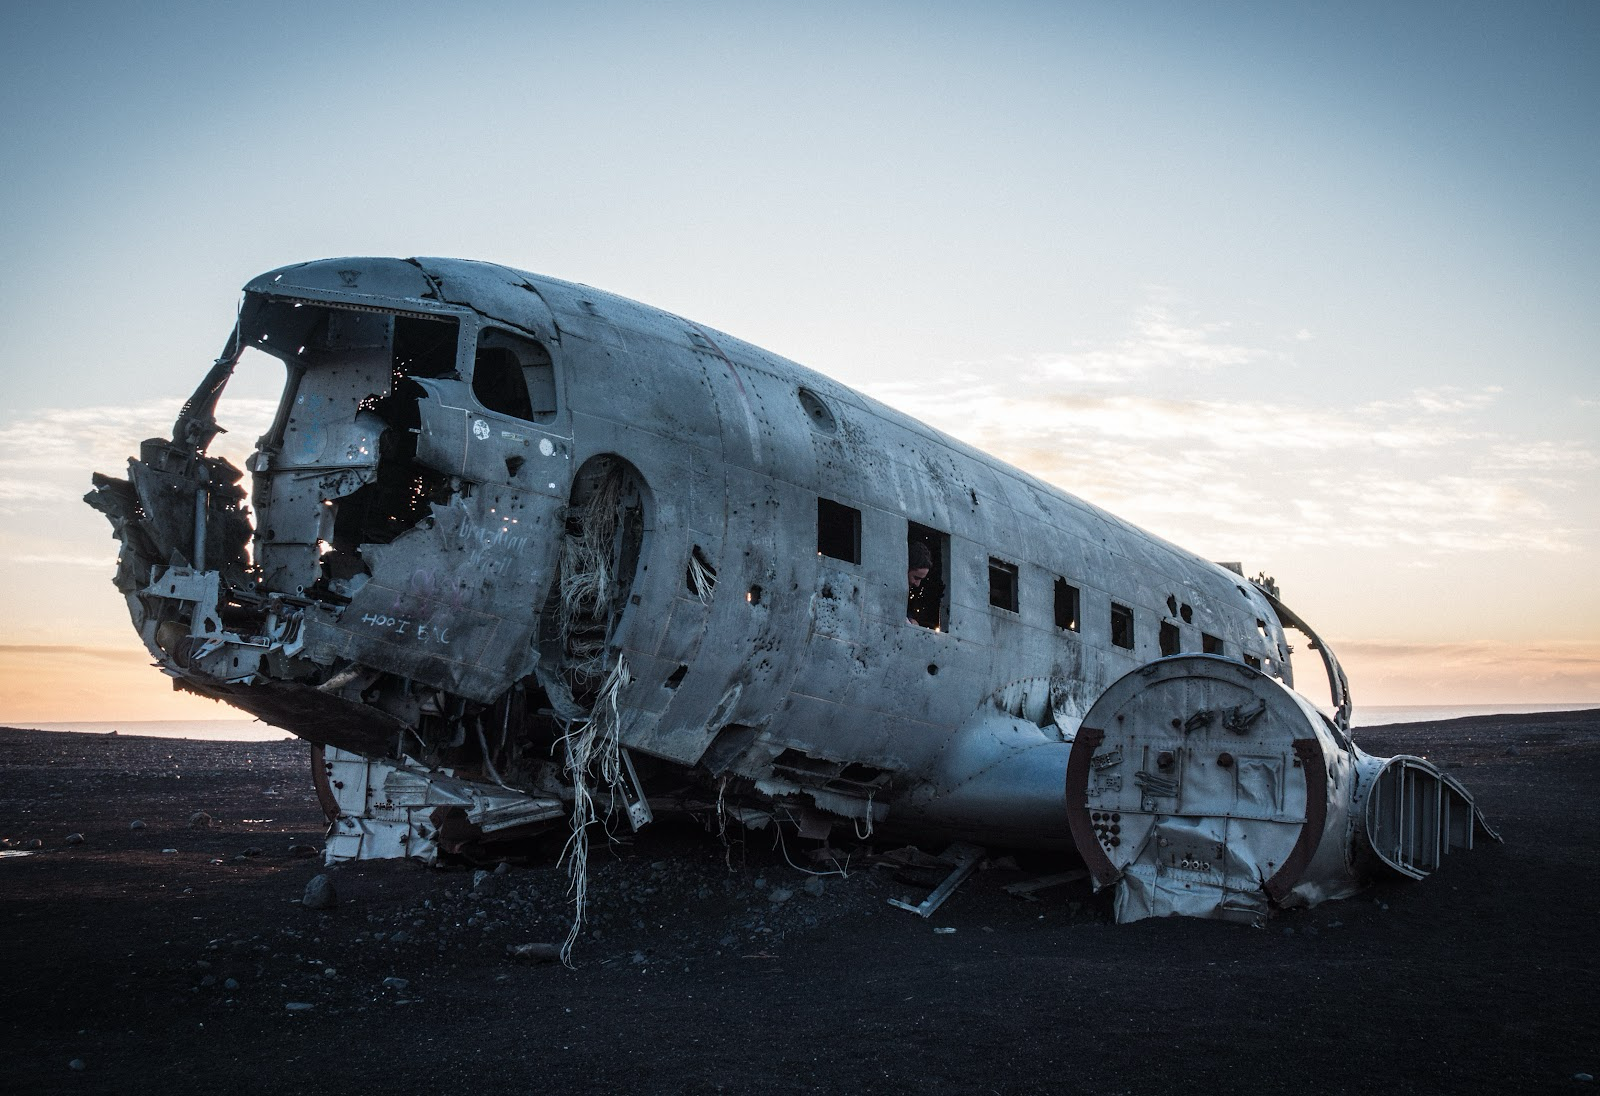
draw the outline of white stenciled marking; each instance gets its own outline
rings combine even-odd
[[[480,419],[474,419],[472,426],[472,430],[475,437],[480,440],[487,440],[491,434],[491,427],[487,421]]]
[[[541,438],[539,444],[539,450],[542,455],[546,457],[553,455],[555,447],[552,441],[548,438]]]

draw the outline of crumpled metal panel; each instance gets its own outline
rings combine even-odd
[[[538,657],[534,645],[535,622],[555,561],[563,508],[558,498],[500,488],[434,507],[432,519],[387,545],[367,546],[362,553],[373,573],[336,619],[317,617],[306,622],[305,654],[326,664],[340,658],[387,669],[487,704],[494,701],[514,682],[529,673]]]

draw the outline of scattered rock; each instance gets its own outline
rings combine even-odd
[[[408,933],[403,930],[399,930],[390,935],[389,942],[393,944],[402,944],[408,941]]]
[[[776,887],[771,889],[767,896],[770,902],[774,904],[781,904],[787,901],[793,896],[793,892],[790,888]]]
[[[314,1003],[306,1002],[291,1001],[286,1003],[285,1007],[287,1011],[297,1012],[310,1010],[314,1008]]]
[[[243,857],[252,858],[261,856],[263,850],[259,847],[251,846],[243,850],[241,854]]]
[[[132,831],[139,831],[145,829],[146,827],[145,823],[140,820],[133,820],[128,827]]]
[[[804,889],[808,894],[818,897],[822,896],[825,890],[826,884],[824,876],[809,876],[804,885]]]
[[[1577,1082],[1593,1082],[1594,1078],[1591,1074],[1583,1072],[1573,1074],[1572,1079]]]
[[[230,977],[224,981],[223,985],[225,990],[233,991],[239,989],[240,983],[235,979]]]
[[[957,931],[955,927],[935,927],[932,931],[936,934],[953,934]]]
[[[209,987],[215,985],[217,982],[217,978],[211,974],[205,974],[200,980],[200,985],[203,987]]]
[[[43,849],[43,843],[42,839],[36,838],[27,841],[25,848],[32,850]]]
[[[325,874],[318,874],[307,883],[301,904],[306,908],[319,910],[332,909],[337,905],[337,894],[331,878]]]
[[[168,847],[170,848],[164,848],[161,850],[162,854],[174,854],[178,853],[178,849]]]
[[[289,847],[288,851],[290,855],[299,858],[308,858],[317,855],[318,850],[315,846],[306,844],[294,844]]]
[[[77,1071],[82,1071],[87,1068],[84,1059],[74,1058],[68,1064],[70,1069]]]
[[[508,874],[510,870],[508,862],[501,861],[494,870],[493,874],[497,876],[503,876]]]
[[[1515,757],[1520,756],[1520,752],[1516,744],[1512,744],[1506,748],[1503,755],[1510,757]]]
[[[188,821],[189,827],[195,829],[205,829],[210,828],[213,824],[214,818],[204,811],[196,811],[190,817]]]
[[[647,958],[642,951],[634,951],[631,957],[631,963],[635,965],[641,965],[647,962]]]
[[[508,945],[507,952],[509,956],[520,961],[537,962],[556,962],[559,957],[559,950],[556,945],[545,943],[525,943],[514,945]]]
[[[74,846],[83,844],[85,840],[81,833],[70,833],[65,839],[65,843],[70,846]]]
[[[405,991],[409,985],[409,979],[391,976],[383,979],[381,984],[384,989],[400,992]]]

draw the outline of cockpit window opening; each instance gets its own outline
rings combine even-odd
[[[1163,657],[1179,654],[1181,649],[1180,631],[1176,624],[1170,621],[1161,621],[1159,631],[1160,652]]]
[[[1224,644],[1222,639],[1213,635],[1206,633],[1202,633],[1202,649],[1203,653],[1221,655],[1224,653]]]
[[[485,328],[479,333],[472,382],[474,394],[484,408],[525,421],[541,422],[550,420],[557,412],[556,386],[552,361],[548,351],[538,342],[499,328]]]

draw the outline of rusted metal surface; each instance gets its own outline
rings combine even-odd
[[[1100,883],[1128,878],[1081,817],[1097,759],[1078,727],[1115,682],[1174,653],[1209,651],[1252,677],[1244,688],[1266,705],[1295,695],[1285,624],[1302,628],[1267,581],[1258,586],[809,370],[719,332],[585,286],[462,260],[353,258],[288,266],[249,282],[233,336],[165,438],[145,441],[125,480],[97,476],[88,501],[107,515],[123,548],[115,581],[151,654],[180,687],[223,700],[323,747],[367,789],[391,784],[418,802],[337,794],[343,822],[328,855],[434,855],[439,825],[419,812],[448,807],[476,840],[516,816],[518,834],[620,813],[634,826],[649,824],[653,801],[713,804],[727,816],[823,838],[834,828],[980,845],[1081,850]],[[249,506],[240,471],[210,452],[218,397],[247,348],[282,360],[286,387],[276,418],[249,461]],[[1335,659],[1326,653],[1338,720],[1326,730],[1302,700],[1292,741],[1315,741],[1332,778],[1346,766],[1348,693]],[[1377,859],[1415,867],[1429,858],[1382,837]],[[1291,899],[1295,883],[1256,879],[1261,901]]]

